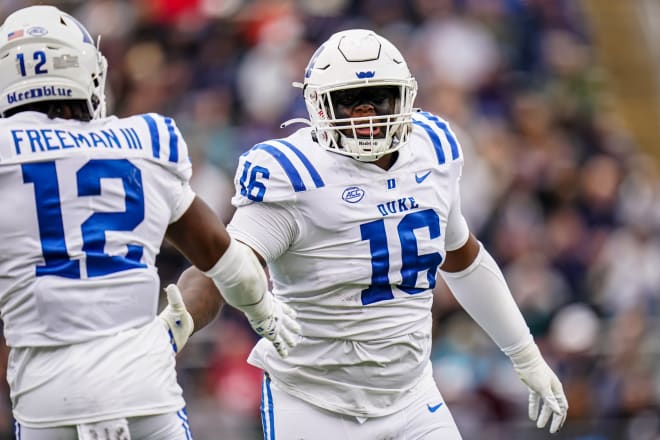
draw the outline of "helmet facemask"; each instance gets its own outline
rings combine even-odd
[[[318,96],[314,101],[317,112],[310,113],[312,125],[315,129],[316,140],[324,147],[335,152],[353,157],[358,160],[370,162],[397,150],[407,143],[412,125],[412,105],[414,98],[414,87],[410,84],[382,84],[366,85],[358,82],[351,87],[345,86],[324,91],[312,91]],[[353,94],[375,93],[377,95],[387,91],[391,94],[391,103],[387,106],[379,106],[364,98],[364,103],[357,102],[357,96],[352,104],[346,101]],[[351,107],[372,107],[375,111],[362,115],[356,109],[351,117]],[[306,95],[306,102],[313,101],[312,97]],[[383,111],[387,107],[389,111]]]

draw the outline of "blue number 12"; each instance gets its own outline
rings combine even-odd
[[[434,288],[436,283],[435,275],[438,267],[442,261],[442,256],[437,252],[419,255],[417,243],[414,231],[420,228],[428,228],[430,240],[441,236],[440,225],[440,219],[434,210],[429,209],[406,214],[396,227],[400,239],[402,263],[401,269],[402,281],[397,287],[401,290],[411,295],[425,291],[427,287],[416,287],[418,273],[427,269],[428,290]],[[362,305],[365,305],[394,298],[389,280],[390,259],[384,218],[375,221],[360,225],[362,239],[369,241],[371,257],[372,274],[370,286],[361,292]]]
[[[33,59],[38,62],[34,66],[34,70],[35,74],[44,74],[49,73],[47,69],[43,68],[46,62],[46,53],[42,51],[37,51],[33,53]],[[17,55],[18,64],[21,76],[27,76],[24,54],[19,52]]]
[[[104,253],[106,231],[132,231],[144,220],[144,197],[140,170],[127,160],[90,160],[76,174],[78,197],[101,195],[101,178],[118,178],[122,180],[124,189],[126,210],[122,212],[96,212],[84,221],[81,226],[83,241],[82,249],[86,254],[87,277],[96,277],[134,268],[143,268],[147,266],[140,262],[144,247],[137,245],[127,244],[128,251],[125,256],[111,256]],[[22,165],[24,183],[33,183],[42,251],[45,264],[36,266],[36,276],[51,275],[77,279],[81,277],[80,264],[79,260],[72,260],[67,252],[56,166],[55,162],[26,163]]]

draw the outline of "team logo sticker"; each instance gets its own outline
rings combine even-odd
[[[359,187],[355,186],[350,186],[352,187],[348,187],[343,191],[342,198],[345,202],[352,203],[357,203],[361,201],[365,195],[365,191]]]
[[[49,33],[48,32],[44,27],[36,26],[29,28],[26,31],[28,35],[36,37],[40,37],[44,36]]]

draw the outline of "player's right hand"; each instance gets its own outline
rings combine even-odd
[[[295,321],[296,317],[295,311],[290,307],[273,296],[271,292],[265,292],[263,299],[256,305],[249,308],[242,308],[250,324],[256,333],[272,342],[279,355],[283,358],[287,356],[290,349],[297,345],[301,329],[300,325]]]

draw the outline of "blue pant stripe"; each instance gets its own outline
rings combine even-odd
[[[189,440],[193,440],[193,436],[190,427],[187,415],[187,410],[184,406],[184,408],[176,413],[178,417],[182,422],[182,427],[186,435],[186,439]]]
[[[263,382],[262,380],[261,401],[260,413],[261,419],[262,429],[264,437],[264,440],[268,440],[268,428],[266,424],[266,407],[267,403],[265,401],[266,395],[264,391],[265,389],[265,376]]]
[[[261,418],[262,424],[262,428],[264,436],[264,440],[275,440],[274,413],[271,388],[270,387],[271,381],[269,375],[264,373],[264,378],[262,384]]]

